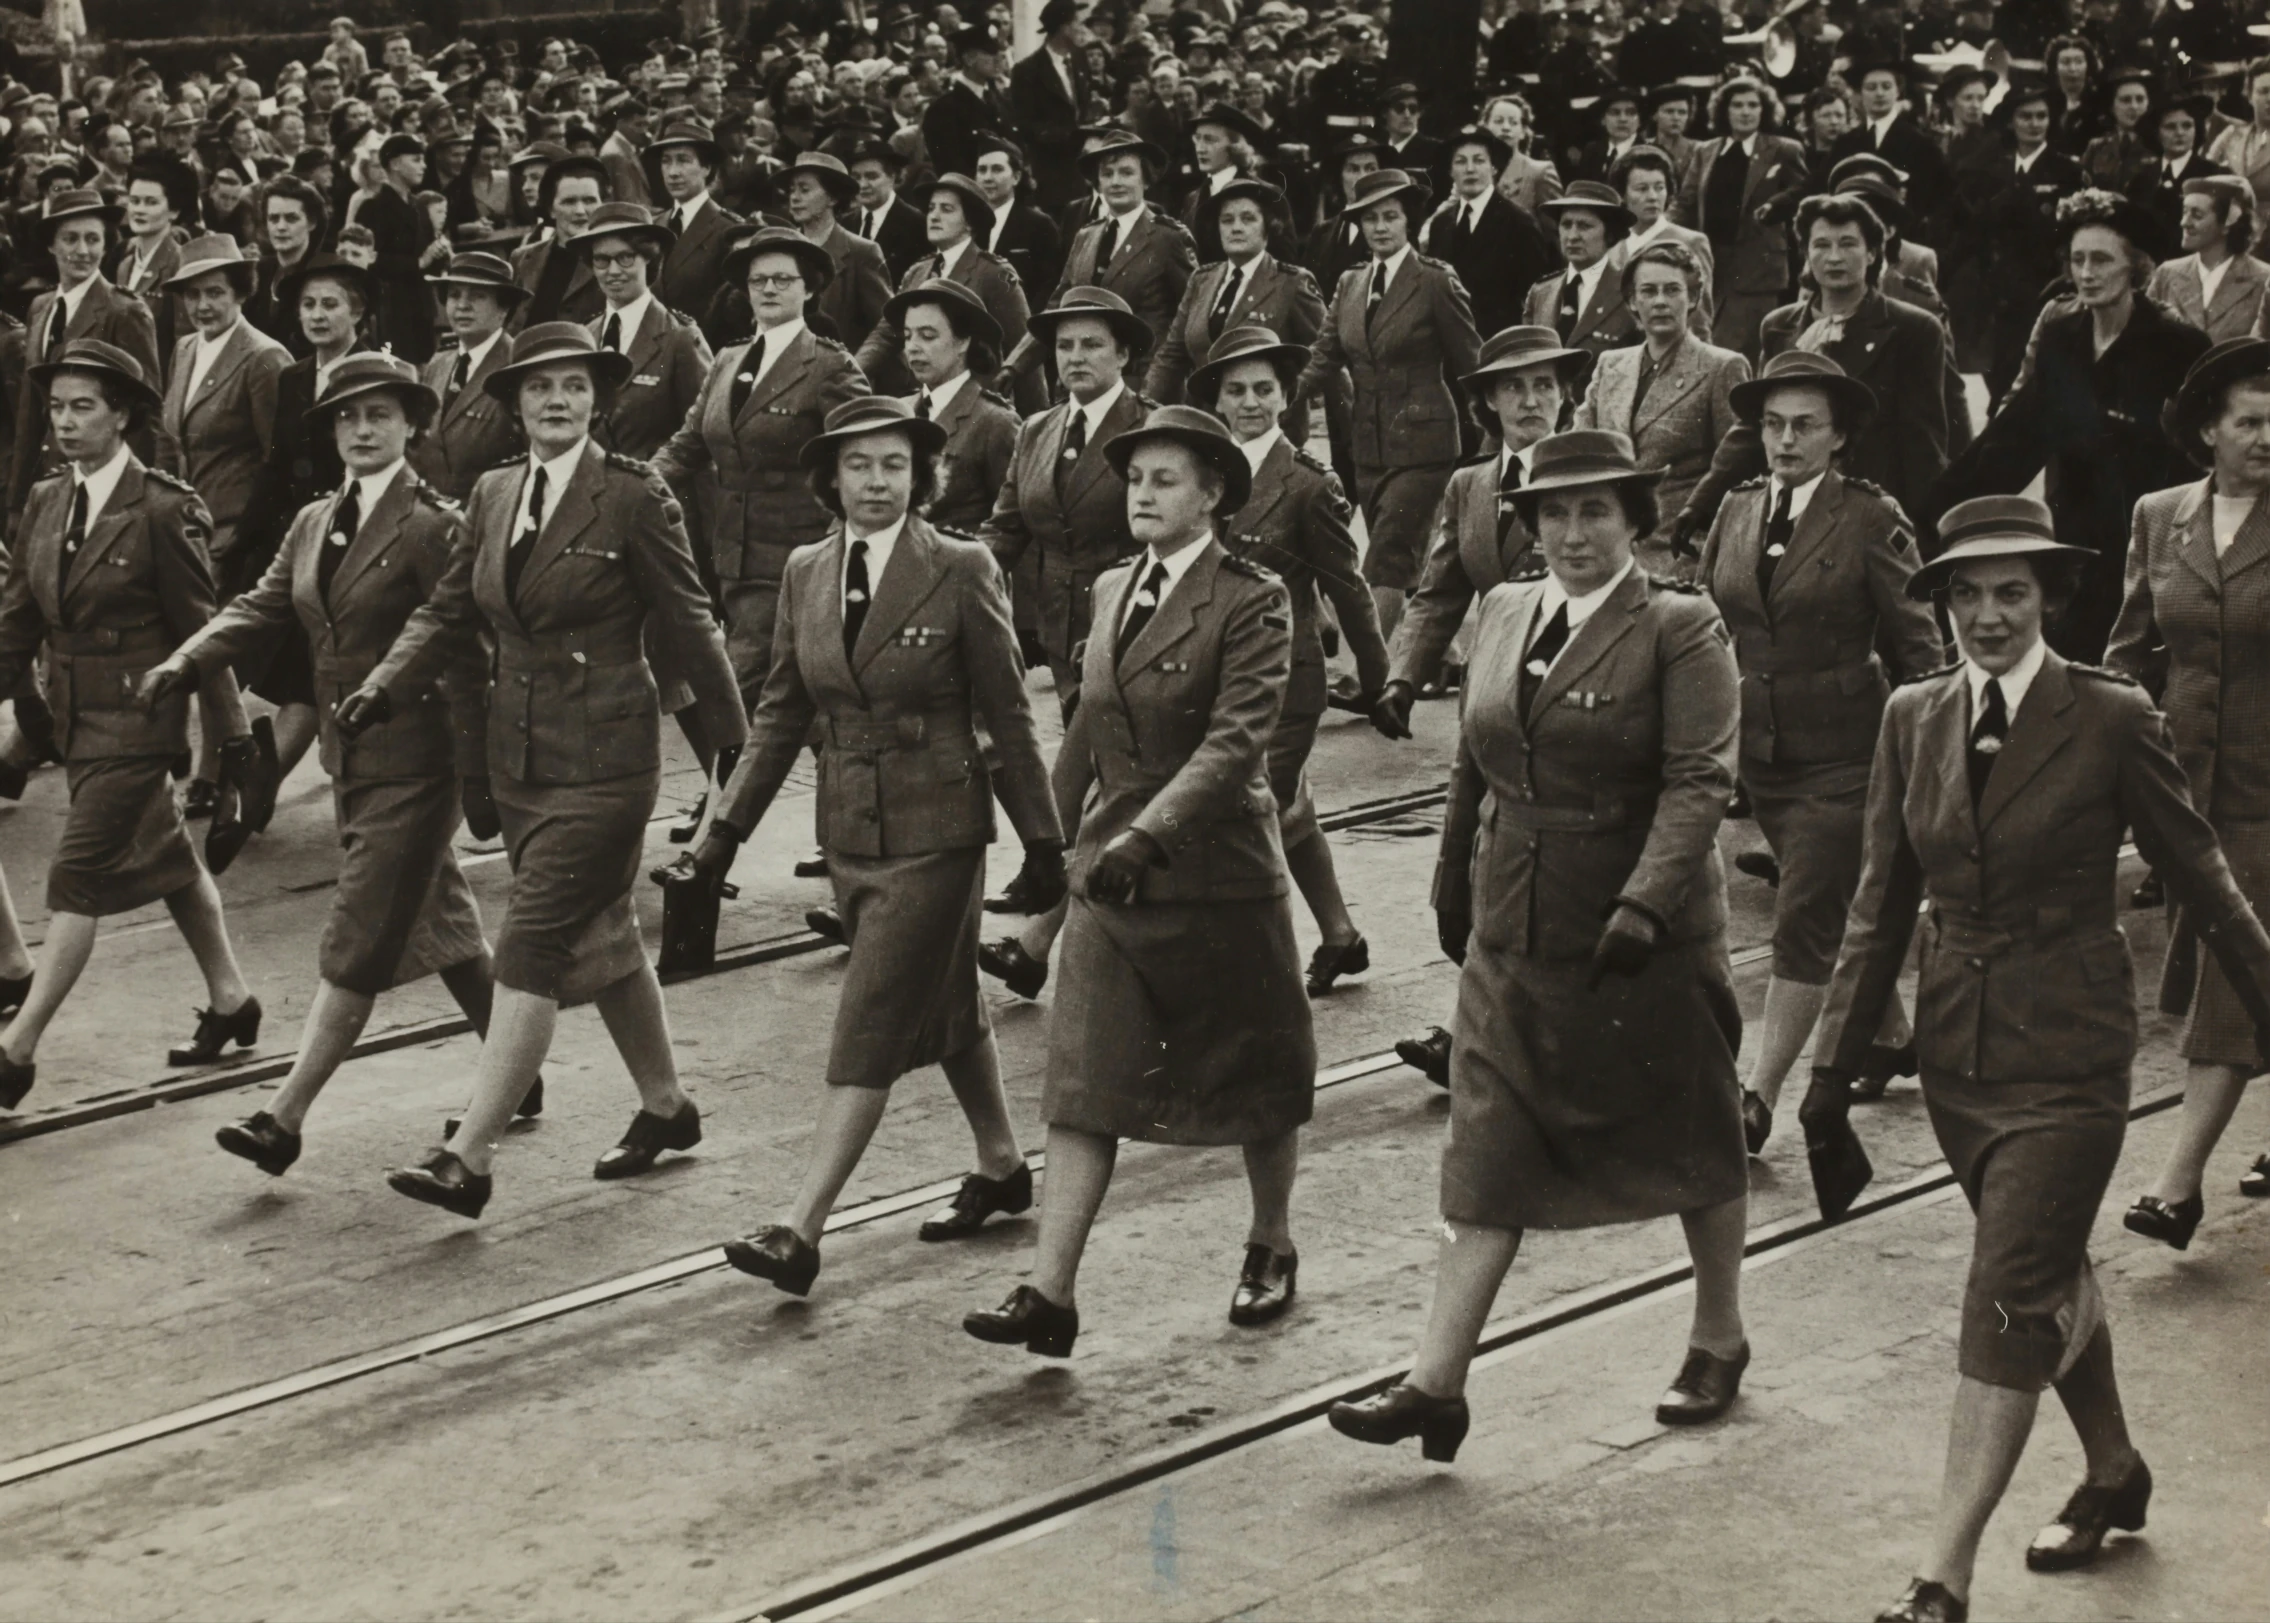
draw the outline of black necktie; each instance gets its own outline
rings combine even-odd
[[[1140,633],[1155,615],[1167,588],[1167,574],[1163,563],[1154,561],[1143,583],[1134,595],[1131,608],[1124,622],[1114,649],[1115,664],[1122,661]]]
[[[867,559],[868,546],[865,540],[854,539],[850,542],[845,577],[843,612],[843,637],[847,660],[852,656],[870,606],[871,593]]]
[[[674,206],[668,218],[667,223],[668,228],[674,237],[683,234],[685,225],[684,211],[682,206]]]
[[[947,260],[945,253],[939,252],[933,256],[930,269],[925,280],[945,279],[946,275]]]
[[[1530,646],[1521,669],[1518,700],[1521,716],[1527,718],[1537,692],[1553,662],[1569,640],[1570,630],[1565,599]]]
[[[1793,533],[1792,499],[1793,491],[1786,485],[1778,487],[1774,505],[1766,526],[1764,542],[1759,557],[1757,570],[1761,601],[1770,601],[1770,588],[1777,565],[1786,552]]]
[[[1095,271],[1099,276],[1109,264],[1117,248],[1119,235],[1119,218],[1115,215],[1107,219],[1098,244]]]
[[[1365,321],[1367,333],[1375,316],[1382,303],[1386,289],[1388,273],[1386,262],[1378,260],[1374,267],[1374,273],[1367,299],[1365,314]]]
[[[871,209],[864,209],[861,215],[861,224],[858,235],[871,240],[875,237],[876,229],[875,211]]]
[[[923,389],[919,395],[915,410],[916,418],[923,420],[930,420],[932,413],[932,398],[928,389]]]
[[[1631,433],[1636,437],[1640,411],[1657,374],[1657,365],[1651,350],[1644,343],[1640,349],[1637,381],[1633,397],[1630,418]]]
[[[1236,302],[1243,275],[1242,267],[1231,265],[1222,290],[1210,314],[1208,326],[1209,339],[1218,338]]]
[[[1564,273],[1556,316],[1556,327],[1563,344],[1570,341],[1580,314],[1579,299],[1580,283],[1577,273],[1572,270]]]
[[[1078,462],[1086,446],[1088,437],[1086,413],[1075,405],[1056,469],[1057,481],[1060,486],[1064,477]]]
[[[57,598],[60,604],[69,579],[71,565],[86,539],[89,502],[87,483],[82,479],[74,479],[74,490],[62,546]]]
[[[1506,458],[1499,486],[1497,528],[1498,543],[1501,559],[1506,555],[1510,537],[1519,518],[1518,510],[1512,497],[1524,482],[1523,469],[1518,457],[1510,456]]]
[[[517,604],[518,588],[522,574],[541,529],[546,489],[546,470],[538,463],[534,468],[529,488],[528,519],[509,547],[506,562],[506,581],[508,598]]]
[[[621,320],[619,312],[610,312],[604,325],[601,340],[601,347],[620,353],[621,349]]]
[[[737,419],[744,408],[756,382],[764,358],[765,340],[761,334],[752,341],[734,378],[729,395],[730,416]]]
[[[51,358],[58,353],[66,341],[68,320],[65,301],[59,292],[55,297],[47,332],[46,346],[42,354],[43,359]]]
[[[1993,766],[2006,741],[2009,719],[2000,680],[1990,678],[1986,684],[1983,712],[1971,731],[1967,755],[1968,776],[1974,813],[1979,806]]]
[[[453,398],[468,384],[470,369],[470,354],[461,350],[456,358],[449,377],[447,388],[448,395]]]
[[[332,582],[349,545],[358,531],[361,517],[359,480],[350,479],[336,505],[335,513],[318,554],[318,580],[319,600],[328,605]]]

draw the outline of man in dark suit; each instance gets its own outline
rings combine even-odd
[[[1044,37],[1041,47],[1017,63],[1010,76],[1009,101],[1032,168],[1037,204],[1052,214],[1082,194],[1084,186],[1078,163],[1083,115],[1090,91],[1087,68],[1075,38],[1080,7],[1077,0],[1048,0],[1038,18]]]
[[[984,131],[979,138],[978,167],[974,179],[996,213],[990,230],[980,235],[980,245],[1011,264],[1030,298],[1056,285],[1063,264],[1063,240],[1053,219],[1028,198],[1026,158],[1022,148],[1006,136]]]
[[[1495,179],[1511,156],[1508,146],[1486,130],[1468,127],[1447,140],[1451,194],[1422,227],[1420,250],[1449,263],[1469,292],[1477,331],[1485,336],[1521,322],[1526,291],[1553,269],[1554,256],[1535,220],[1496,191]]]
[[[937,173],[970,174],[975,164],[975,139],[980,130],[999,130],[1016,122],[1007,100],[996,87],[1002,46],[991,25],[980,23],[960,30],[952,40],[959,68],[924,112],[921,125],[922,138],[931,168]]]
[[[691,312],[706,311],[718,283],[733,227],[741,222],[738,216],[722,208],[711,192],[721,153],[708,127],[690,118],[671,121],[644,152],[669,205],[660,222],[676,234],[655,277],[654,293],[669,308]]]
[[[1617,85],[1604,92],[1593,110],[1598,119],[1601,134],[1582,148],[1570,178],[1609,181],[1617,164],[1641,142],[1641,100],[1638,90]]]
[[[929,251],[923,215],[900,195],[897,186],[906,161],[886,140],[876,139],[860,144],[846,159],[857,189],[855,205],[843,213],[843,228],[874,243],[882,252],[893,287],[902,282],[914,262]]]
[[[1421,94],[1416,84],[1406,79],[1389,83],[1382,92],[1380,136],[1385,146],[1380,158],[1383,167],[1397,168],[1425,179],[1436,196],[1446,188],[1445,164],[1446,156],[1442,142],[1420,132]]]
[[[1832,147],[1832,160],[1840,160],[1855,153],[1871,152],[1897,167],[1906,177],[1906,201],[1917,220],[1928,222],[1947,204],[1953,176],[1941,147],[1902,104],[1904,69],[1897,62],[1871,61],[1857,73],[1861,120]]]

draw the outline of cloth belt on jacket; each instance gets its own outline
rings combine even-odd
[[[948,742],[975,739],[968,713],[954,711],[931,714],[904,714],[893,717],[870,714],[828,715],[822,719],[825,736],[834,747],[850,752],[867,753],[919,747],[932,742]]]
[[[1970,956],[1991,956],[2076,933],[2094,933],[2117,928],[2118,916],[2107,885],[2105,896],[2075,903],[2038,905],[1991,918],[1968,914],[1939,899],[1932,899],[1930,921],[1937,942],[1949,951]]]
[[[533,671],[570,665],[584,667],[627,664],[643,660],[642,622],[635,621],[550,630],[539,639],[525,637],[504,628],[496,628],[498,669]]]
[[[1493,794],[1488,821],[1493,830],[1501,821],[1514,828],[1529,832],[1605,832],[1651,823],[1656,809],[1655,797],[1596,796],[1589,807],[1548,805]]]
[[[1844,676],[1848,671],[1874,663],[1876,656],[1871,644],[1864,640],[1831,644],[1825,649],[1816,644],[1801,657],[1796,651],[1777,649],[1774,638],[1760,631],[1746,629],[1738,631],[1735,638],[1738,664],[1742,674]]]
[[[169,653],[174,642],[161,622],[153,620],[136,626],[74,629],[49,629],[46,639],[52,652],[62,656],[92,656],[146,652]]]

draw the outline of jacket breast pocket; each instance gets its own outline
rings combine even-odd
[[[659,692],[644,659],[589,667],[584,678],[583,706],[590,776],[594,779],[619,777],[656,769],[660,763]]]

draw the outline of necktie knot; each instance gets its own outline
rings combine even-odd
[[[685,222],[684,213],[682,206],[674,206],[670,213],[667,223],[669,229],[674,236],[683,234]]]
[[[916,415],[918,419],[928,420],[932,415],[932,397],[929,389],[923,389],[919,395],[916,406]]]
[[[622,323],[619,312],[610,312],[607,317],[601,339],[601,347],[620,352]]]

